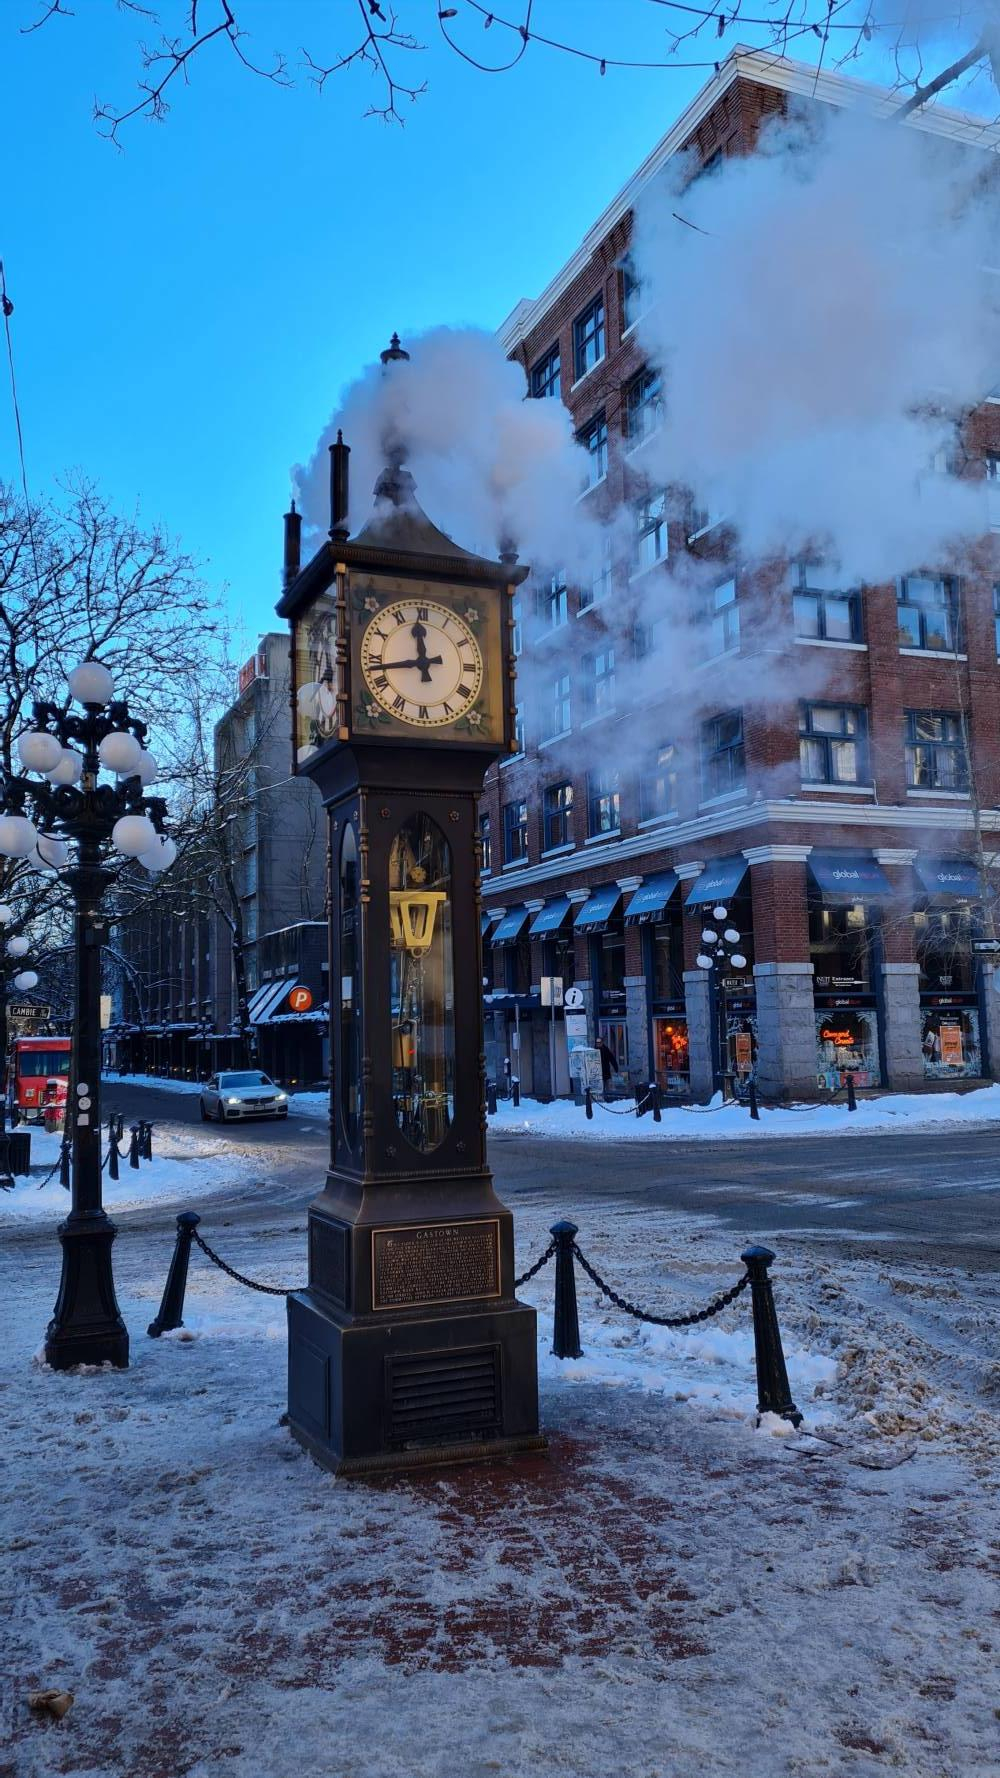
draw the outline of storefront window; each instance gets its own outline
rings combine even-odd
[[[869,992],[871,979],[870,940],[865,905],[861,903],[842,905],[826,903],[817,897],[811,899],[809,909],[810,956],[814,969],[814,991],[818,994],[845,992]]]
[[[976,1000],[976,976],[972,945],[972,909],[967,902],[944,907],[930,903],[914,910],[916,954],[920,969],[923,1071],[928,1079],[973,1078],[982,1074],[979,1016]]]
[[[863,1088],[879,1085],[880,1079],[877,1024],[875,1009],[858,1010],[837,1007],[816,1014],[818,1058],[818,1085],[833,1092],[845,1085],[848,1071],[853,1074],[856,1087]]]
[[[925,1077],[935,1079],[979,1077],[982,1073],[978,1010],[974,1007],[955,1006],[951,1008],[923,1007],[922,1012],[922,1047]]]
[[[612,929],[601,934],[593,941],[596,958],[596,977],[599,1009],[609,1015],[620,1009],[624,1014],[625,1000],[625,937],[623,929],[616,930]]]
[[[651,931],[652,973],[652,996],[654,1003],[683,999],[683,940],[681,924],[678,920],[655,925]]]
[[[450,849],[439,827],[425,815],[418,815],[405,822],[394,839],[389,860],[389,889],[393,1107],[397,1126],[413,1147],[427,1154],[444,1140],[454,1111],[454,1011]]]
[[[662,1091],[682,1092],[688,1090],[690,1075],[688,1029],[687,1019],[682,1015],[653,1017],[653,1045],[655,1078]]]
[[[975,983],[974,962],[971,947],[971,911],[967,903],[947,908],[926,907],[914,909],[917,960],[920,966],[920,993],[936,994],[973,992]]]

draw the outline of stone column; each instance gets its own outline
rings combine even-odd
[[[817,1081],[817,1049],[813,992],[813,967],[809,959],[806,865],[811,846],[771,845],[743,849],[750,865],[754,923],[754,973],[757,1015],[757,1084],[763,1096],[781,1099],[815,1096]]]
[[[918,852],[913,848],[875,848],[875,857],[893,884],[894,898],[883,916],[883,960],[881,964],[881,990],[886,1086],[898,1091],[911,1091],[923,1087],[922,1023],[919,1000],[919,967],[915,958],[915,939],[912,915],[912,866]]]
[[[631,1084],[645,1086],[650,1078],[649,1026],[646,981],[643,973],[641,926],[625,926],[626,951],[625,1008],[629,1060],[628,1073]],[[625,904],[640,886],[643,880],[640,874],[617,879]]]
[[[712,1054],[713,1041],[708,973],[694,968],[694,959],[699,949],[700,920],[685,912],[682,925],[685,968],[683,975],[689,1049],[690,1087],[692,1097],[699,1102],[708,1102],[714,1089]],[[704,861],[690,861],[673,864],[682,886],[697,878],[704,868]]]

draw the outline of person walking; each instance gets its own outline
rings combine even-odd
[[[609,1090],[612,1075],[618,1071],[618,1061],[612,1050],[603,1038],[599,1038],[596,1045],[601,1061],[603,1095],[606,1099],[609,1095]]]

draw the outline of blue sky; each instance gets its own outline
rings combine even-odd
[[[128,124],[121,153],[98,136],[90,117],[93,96],[129,101],[135,90],[137,24],[107,0],[75,0],[75,15],[24,37],[10,21],[35,17],[41,0],[4,0],[0,76],[8,173],[0,230],[9,293],[31,490],[42,495],[67,471],[83,468],[116,503],[165,522],[195,556],[231,611],[236,650],[272,621],[291,463],[307,458],[344,382],[378,353],[390,333],[444,323],[498,324],[521,295],[535,295],[711,71],[608,73],[534,46],[512,73],[490,78],[461,63],[439,41],[435,0],[408,0],[400,10],[431,46],[414,64],[430,90],[407,110],[404,130],[361,115],[379,90],[363,70],[338,74],[321,96],[304,81],[284,92],[243,72],[221,44],[204,50],[163,125]],[[535,0],[546,30],[608,53],[662,54],[663,14],[642,0]],[[354,0],[243,0],[253,54],[280,40],[295,65],[300,43],[320,47],[319,20],[340,13],[330,46],[352,41]],[[16,475],[14,428],[7,385],[0,388],[0,471]],[[497,26],[474,37],[478,53],[503,54]],[[714,43],[689,47],[691,58],[717,53]]]

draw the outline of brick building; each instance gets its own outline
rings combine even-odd
[[[705,1098],[724,1072],[754,1070],[763,1093],[782,1097],[838,1087],[852,1069],[860,1085],[901,1087],[994,1076],[1000,1068],[1000,1000],[972,939],[993,933],[993,868],[1000,818],[1000,579],[991,539],[984,539],[978,570],[960,579],[934,568],[882,586],[845,586],[820,562],[743,565],[724,522],[694,511],[683,492],[649,485],[642,475],[641,440],[662,421],[661,377],[644,362],[636,330],[637,289],[627,258],[635,199],[669,157],[687,150],[699,166],[754,150],[762,122],[790,102],[874,106],[871,88],[770,57],[734,52],[534,301],[521,300],[499,333],[508,355],[523,364],[532,397],[564,400],[593,466],[584,499],[597,513],[632,510],[631,562],[607,562],[591,587],[567,586],[563,575],[525,584],[518,609],[523,693],[523,751],[490,770],[481,809],[487,1040],[491,1073],[510,1067],[540,1097],[569,1090],[565,1015],[541,999],[547,976],[580,989],[588,1041],[603,1037],[617,1060],[622,1084],[657,1078],[665,1089]],[[698,563],[707,594],[683,720],[640,664],[654,652],[657,587],[685,556]],[[965,428],[966,474],[996,478],[1000,469],[1000,405],[987,399]],[[695,964],[716,905],[725,907],[747,967],[707,970]],[[956,111],[937,110],[917,123],[981,153],[997,136]],[[728,693],[724,662],[745,663],[740,698]]]

